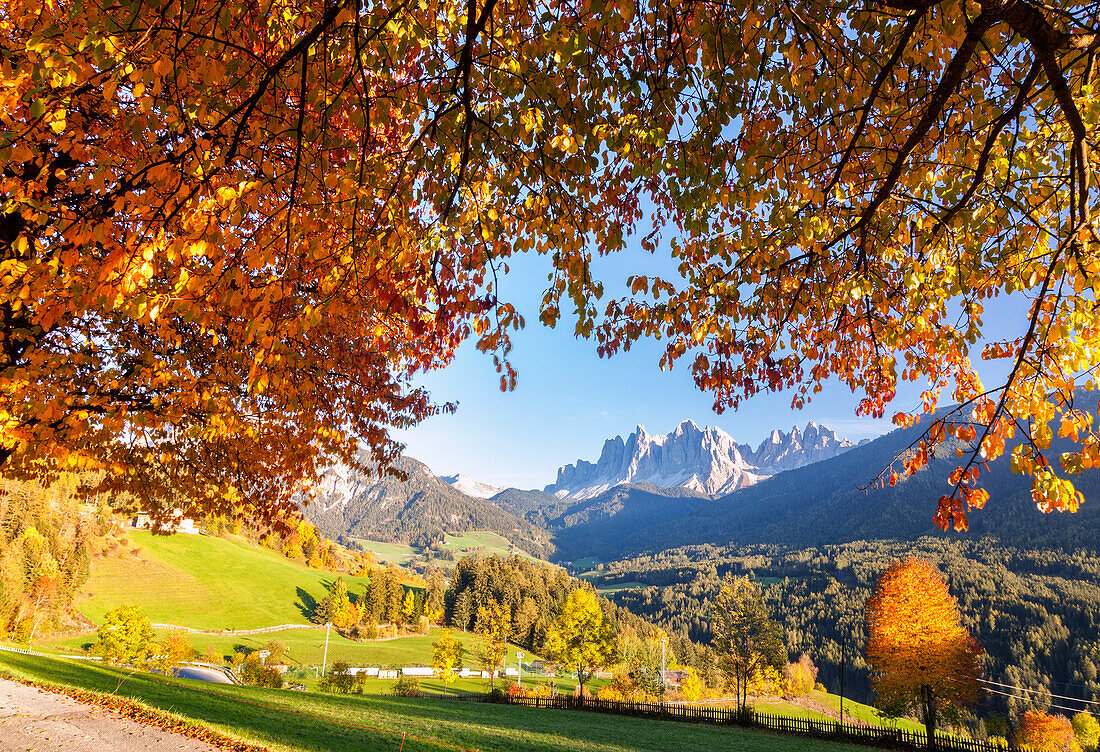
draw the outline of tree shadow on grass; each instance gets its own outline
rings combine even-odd
[[[304,617],[309,618],[313,615],[317,607],[317,600],[307,591],[301,587],[297,587],[296,592],[298,597],[298,601],[295,605],[300,611]]]

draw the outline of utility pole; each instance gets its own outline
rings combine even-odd
[[[326,637],[321,674],[322,678],[325,674],[325,670],[327,666],[327,654],[329,642],[329,637],[331,625],[331,622],[326,622]]]
[[[666,648],[667,638],[663,633],[660,638],[661,650],[661,668],[659,676],[661,684],[665,685],[666,657]]]
[[[847,635],[846,632],[841,636],[841,656],[840,679],[840,722],[843,726],[844,720],[844,681],[845,669],[846,647]]]
[[[521,688],[522,686],[522,660],[524,656],[524,652],[517,652],[517,686]]]

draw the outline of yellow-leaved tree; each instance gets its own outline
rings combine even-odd
[[[979,698],[983,650],[960,622],[956,599],[950,595],[946,583],[930,563],[924,559],[909,558],[894,563],[880,576],[864,610],[868,640],[866,650],[877,706],[895,717],[915,710],[926,727],[928,749],[934,749],[937,720],[956,718],[957,711]]]
[[[579,588],[572,591],[563,603],[561,611],[548,632],[545,643],[546,655],[553,661],[572,670],[576,675],[579,683],[581,696],[584,696],[585,684],[599,668],[609,666],[615,658],[615,635],[612,625],[606,620],[595,595],[587,589]]]
[[[450,630],[443,630],[439,639],[433,643],[433,656],[431,665],[436,675],[443,683],[443,693],[445,697],[448,684],[453,683],[458,677],[457,671],[461,666],[464,655],[464,648],[461,642],[455,639]]]
[[[505,661],[507,655],[508,639],[511,623],[511,607],[491,598],[486,605],[479,606],[477,614],[477,631],[483,640],[478,651],[478,657],[483,669],[489,672],[491,689],[495,689],[496,668]]]

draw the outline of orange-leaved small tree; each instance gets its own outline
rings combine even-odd
[[[1018,724],[1018,743],[1038,752],[1080,752],[1080,747],[1077,741],[1070,720],[1064,716],[1049,714],[1029,709],[1021,715]]]
[[[946,584],[935,568],[925,559],[909,558],[894,562],[880,577],[874,593],[866,603],[865,616],[868,636],[867,659],[871,667],[877,706],[894,716],[916,710],[927,729],[929,749],[933,748],[937,718],[953,716],[958,710],[979,697],[982,649],[960,622],[956,599],[950,595]]]

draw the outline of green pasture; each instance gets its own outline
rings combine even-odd
[[[78,609],[94,622],[100,623],[105,613],[118,605],[139,605],[151,621],[200,629],[233,630],[308,623],[307,615],[316,599],[323,597],[329,583],[339,575],[307,568],[278,554],[237,539],[226,539],[202,535],[177,534],[157,537],[146,531],[129,531],[129,546],[92,560],[91,575],[75,602]],[[368,579],[344,576],[352,593],[364,591]]]
[[[347,696],[207,684],[126,671],[118,693],[235,737],[280,752],[360,752],[365,749],[381,752],[440,752],[438,742],[480,752],[691,752],[721,749],[742,752],[783,752],[803,749],[812,752],[840,752],[853,749],[853,745],[737,728],[644,719],[576,711],[538,709],[482,703],[372,696]],[[0,668],[13,678],[40,681],[110,693],[118,686],[120,669],[108,666],[0,652]],[[403,732],[433,741],[402,737]]]
[[[419,553],[417,549],[406,544],[390,543],[365,539],[354,539],[366,550],[372,552],[376,561],[382,564],[394,563],[401,564],[411,559]]]

